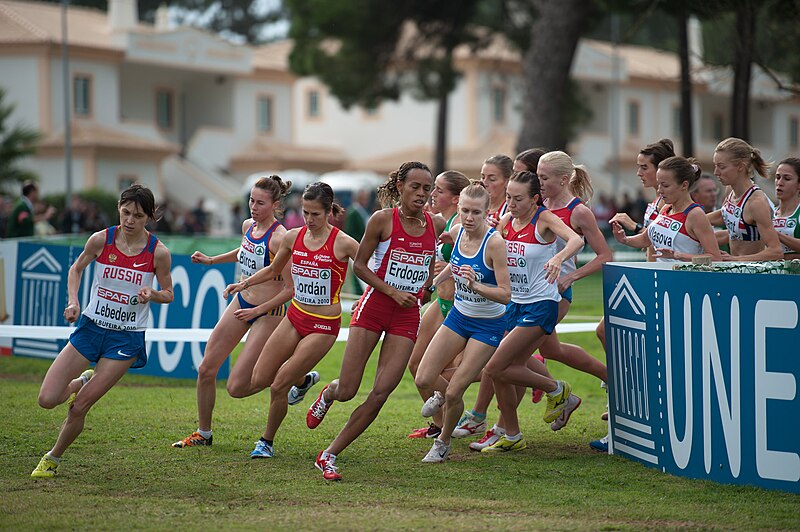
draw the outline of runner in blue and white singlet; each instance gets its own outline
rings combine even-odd
[[[445,460],[450,451],[450,438],[464,409],[463,394],[470,383],[476,379],[503,337],[505,328],[505,305],[509,302],[511,293],[504,242],[496,232],[487,225],[486,217],[490,197],[482,185],[472,185],[462,190],[459,201],[459,213],[462,226],[453,228],[449,233],[454,242],[449,268],[440,273],[434,282],[438,283],[451,274],[455,280],[455,304],[434,336],[420,363],[415,381],[419,389],[428,393],[430,397],[422,408],[422,416],[427,417],[433,416],[444,407],[442,431],[422,462],[440,462]],[[442,373],[463,350],[461,361],[447,381],[441,377]]]
[[[497,286],[494,269],[486,264],[485,250],[487,242],[495,233],[495,229],[488,229],[477,253],[471,256],[466,256],[458,247],[464,232],[464,228],[460,229],[451,254],[450,264],[455,282],[455,300],[454,305],[463,315],[475,318],[496,318],[505,314],[505,305],[489,299],[485,296],[479,295],[469,288],[466,279],[459,273],[465,266],[469,266],[475,274],[475,278],[482,284],[488,286]]]

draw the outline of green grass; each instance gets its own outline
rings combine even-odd
[[[214,421],[214,447],[178,450],[168,446],[196,428],[194,382],[128,375],[88,414],[86,429],[64,457],[59,478],[36,482],[28,476],[42,454],[51,447],[67,407],[46,411],[35,405],[39,385],[49,362],[22,358],[0,358],[0,386],[5,422],[0,447],[0,481],[5,492],[0,498],[0,529],[175,529],[181,527],[212,529],[428,529],[432,528],[485,529],[637,530],[645,528],[800,529],[800,497],[751,487],[728,486],[670,476],[627,460],[590,451],[587,442],[605,434],[606,424],[599,419],[607,400],[596,379],[550,362],[552,372],[571,381],[585,401],[566,428],[555,434],[541,420],[543,404],[533,405],[526,398],[519,411],[528,449],[511,455],[489,456],[469,452],[466,440],[455,440],[451,458],[446,464],[420,464],[431,442],[406,439],[407,432],[424,424],[419,415],[421,401],[408,374],[371,427],[336,460],[345,481],[327,485],[313,466],[314,456],[330,442],[369,389],[376,369],[373,356],[357,399],[334,405],[323,424],[312,432],[305,427],[304,414],[316,387],[302,405],[292,408],[277,437],[275,459],[252,461],[246,458],[265,423],[269,396],[264,393],[243,400],[230,399],[220,382]],[[338,343],[318,367],[324,382],[338,375],[343,345]],[[564,336],[600,356],[600,346],[592,333]],[[468,391],[467,405],[474,400],[475,388]],[[494,405],[488,416],[496,420]]]

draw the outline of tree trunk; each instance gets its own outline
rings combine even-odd
[[[435,154],[434,176],[435,176],[445,171],[447,163],[447,126],[449,93],[441,94],[438,100],[438,105]]]
[[[549,150],[564,149],[567,141],[561,126],[564,119],[563,105],[569,82],[571,66],[582,30],[593,9],[593,3],[585,0],[530,0],[538,15],[531,27],[531,43],[523,58],[524,97],[523,104],[523,124],[517,146],[518,151],[539,146]]]
[[[749,112],[751,75],[755,44],[755,26],[757,11],[756,3],[752,0],[745,0],[736,8],[736,30],[734,68],[734,76],[731,115],[731,135],[749,142]]]
[[[679,33],[679,50],[681,74],[680,86],[681,100],[681,123],[682,149],[684,157],[692,157],[694,154],[694,145],[692,115],[692,98],[689,55],[688,20],[687,12],[685,4],[681,7],[678,17]]]

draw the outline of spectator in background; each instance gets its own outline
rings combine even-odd
[[[647,208],[649,202],[647,200],[644,195],[643,189],[641,188],[637,191],[637,196],[635,202],[635,212],[631,213],[630,215],[632,219],[637,220],[644,219]]]
[[[691,194],[692,200],[702,206],[703,210],[707,213],[713,212],[717,209],[718,197],[718,189],[716,181],[713,176],[707,173],[703,173],[695,183],[691,190]]]
[[[57,234],[56,228],[50,223],[46,214],[49,209],[55,209],[51,206],[49,206],[45,203],[40,201],[35,204],[34,209],[35,214],[34,233],[35,236],[49,236]]]
[[[232,206],[231,211],[231,225],[230,229],[232,233],[237,236],[241,233],[241,227],[242,213],[241,204],[237,202]]]
[[[11,200],[5,195],[0,195],[0,238],[5,238],[10,215],[13,207]]]
[[[622,202],[620,207],[620,211],[628,213],[632,216],[634,210],[636,206],[635,203],[628,192],[624,192]]]
[[[370,195],[368,190],[361,189],[356,193],[353,203],[347,210],[344,226],[344,231],[350,236],[358,242],[360,242],[365,232],[367,222],[372,214],[369,208]],[[360,296],[363,292],[363,288],[355,275],[351,275],[353,293]]]
[[[169,233],[173,233],[173,224],[175,220],[175,214],[171,206],[167,200],[158,206],[156,212],[162,214],[155,223],[154,227],[154,231],[156,234]]]
[[[287,230],[293,228],[305,226],[304,220],[300,211],[299,202],[300,196],[293,194],[289,196],[289,198],[283,221],[283,225]]]
[[[202,223],[198,220],[195,209],[184,214],[182,232],[189,235],[202,234],[206,231]]]
[[[99,209],[96,203],[91,201],[86,203],[85,212],[85,224],[84,229],[88,232],[94,233],[102,230],[110,225],[110,221],[106,215]]]
[[[208,214],[204,207],[204,198],[200,197],[195,208],[191,212],[194,220],[192,224],[194,229],[193,233],[208,233],[209,228],[208,221]]]
[[[34,235],[35,221],[48,220],[55,214],[55,208],[51,206],[47,207],[43,212],[37,215],[34,214],[34,205],[39,202],[39,191],[37,185],[32,182],[26,182],[22,188],[22,195],[15,205],[9,218],[7,229],[7,237],[11,238],[20,237],[28,237]]]
[[[611,232],[609,221],[616,211],[613,201],[607,194],[600,194],[598,201],[591,207],[591,209],[596,219],[598,227],[606,238],[610,237],[612,233]]]
[[[78,195],[72,195],[68,206],[62,215],[61,222],[61,232],[75,234],[84,232],[85,228],[86,216],[85,212],[86,208],[84,201]]]

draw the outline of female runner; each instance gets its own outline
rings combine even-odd
[[[580,404],[581,400],[572,393],[569,383],[548,378],[543,364],[533,359],[533,370],[528,365],[532,351],[538,348],[544,336],[554,330],[558,313],[559,294],[555,282],[560,274],[562,262],[577,253],[583,245],[582,239],[556,216],[541,206],[541,191],[537,176],[529,171],[513,174],[508,185],[506,195],[509,213],[501,219],[498,228],[506,239],[512,296],[506,315],[508,335],[502,341],[486,367],[485,372],[492,379],[506,431],[493,445],[483,448],[481,452],[504,452],[524,449],[526,445],[520,432],[516,411],[519,398],[514,386],[534,387],[545,391],[549,399],[543,419],[550,424],[563,415],[563,427],[567,423],[571,414]],[[566,247],[556,253],[556,236],[566,240]]]
[[[486,159],[481,169],[481,181],[489,194],[490,200],[489,211],[487,216],[490,226],[495,227],[497,223],[507,211],[507,204],[505,194],[507,184],[513,172],[514,161],[506,155],[498,154]]]
[[[776,214],[773,220],[773,225],[777,232],[782,245],[785,260],[800,258],[800,158],[792,157],[782,160],[778,165],[775,176],[776,188],[776,194],[779,204]]]
[[[450,234],[455,242],[450,261],[450,268],[436,279],[437,287],[444,274],[450,273],[455,279],[455,301],[454,306],[426,350],[416,378],[416,385],[429,397],[435,389],[438,394],[429,399],[423,408],[423,415],[429,416],[444,405],[443,429],[422,462],[443,462],[449,454],[451,434],[464,408],[463,394],[485,366],[499,344],[505,331],[505,306],[509,303],[511,295],[505,244],[500,235],[486,224],[489,197],[483,185],[471,185],[462,191],[459,203],[461,225],[451,229]],[[463,351],[462,360],[448,381],[441,377],[441,372]]]
[[[721,260],[721,255],[713,229],[701,206],[693,201],[689,191],[693,183],[701,175],[701,170],[694,160],[676,156],[662,161],[657,172],[658,192],[663,199],[665,204],[655,220],[649,225],[647,232],[633,236],[627,236],[618,221],[612,223],[615,238],[621,243],[629,246],[641,248],[650,245],[654,246],[656,261],[663,262],[689,261],[699,255],[707,254],[717,261]]]
[[[637,175],[640,179],[644,188],[650,188],[657,189],[656,173],[660,162],[675,155],[673,142],[669,139],[663,139],[642,148],[637,157]],[[610,220],[613,227],[613,222],[619,223],[627,230],[638,234],[643,232],[655,219],[663,206],[663,200],[657,193],[654,201],[647,205],[642,223],[636,222],[626,213],[616,213]],[[590,442],[590,448],[602,452],[608,452],[608,435]],[[596,334],[605,351],[605,322],[601,319],[596,329]],[[648,246],[646,250],[647,261],[652,263],[655,259],[652,246]],[[602,415],[602,420],[607,421],[608,417],[607,412]]]
[[[174,297],[171,275],[171,255],[167,248],[145,229],[146,222],[156,219],[154,196],[148,188],[135,184],[123,191],[118,202],[120,225],[105,229],[90,236],[83,251],[68,271],[68,304],[64,311],[64,319],[72,323],[80,318],[67,343],[48,370],[39,393],[38,402],[41,407],[51,409],[70,399],[68,414],[53,448],[43,456],[31,475],[35,478],[51,478],[57,475],[61,456],[83,430],[86,415],[93,405],[117,383],[129,368],[143,367],[147,361],[145,346],[145,328],[148,320],[150,303],[171,303]],[[83,271],[92,261],[96,261],[88,306],[81,314],[78,294]],[[152,289],[153,278],[158,280],[160,290]],[[96,363],[95,370],[85,370],[90,362]]]
[[[416,377],[418,367],[424,353],[432,338],[443,322],[453,305],[454,285],[452,278],[448,278],[436,284],[437,301],[427,307],[422,316],[419,333],[408,366],[412,377]],[[447,171],[437,176],[431,196],[431,204],[433,212],[437,212],[447,220],[442,238],[446,235],[452,227],[458,223],[458,208],[459,194],[470,183],[468,178],[459,171]],[[436,413],[429,426],[414,430],[408,438],[434,438],[440,434],[442,423],[441,414]],[[436,249],[436,262],[435,273],[437,274],[448,265],[454,244],[438,241]],[[420,389],[421,396],[425,399],[429,397],[426,392]]]
[[[714,155],[714,173],[723,185],[731,187],[731,192],[726,196],[721,209],[707,215],[713,226],[726,226],[730,253],[722,253],[723,260],[736,261],[756,261],[777,260],[783,258],[783,251],[777,234],[772,225],[773,207],[769,199],[752,180],[753,171],[767,179],[769,165],[762,157],[759,151],[739,138],[728,138],[717,144]]]
[[[221,365],[249,330],[248,336],[227,381],[227,391],[231,397],[240,398],[249,396],[257,392],[251,385],[253,369],[264,344],[286,314],[286,302],[291,296],[291,290],[284,282],[279,269],[278,276],[274,275],[265,283],[251,286],[232,301],[212,332],[205,349],[203,360],[199,367],[196,387],[198,416],[198,430],[171,445],[177,448],[212,445],[212,418],[216,397],[216,378]],[[198,251],[192,255],[192,262],[208,265],[239,261],[243,279],[249,278],[272,263],[287,230],[276,220],[281,198],[289,191],[292,182],[283,182],[279,176],[261,177],[251,189],[249,203],[251,218],[242,223],[242,240],[239,247],[222,255],[208,256]],[[257,306],[261,310],[257,312],[248,312]]]
[[[328,352],[336,340],[341,326],[341,305],[339,296],[346,274],[348,260],[355,258],[359,243],[329,223],[329,218],[341,215],[342,209],[335,201],[333,190],[328,184],[317,182],[306,187],[302,197],[302,209],[305,225],[287,232],[271,265],[252,277],[228,287],[227,291],[233,293],[270,279],[291,260],[291,274],[293,297],[286,316],[264,346],[253,371],[251,387],[258,390],[270,387],[270,405],[267,425],[264,433],[250,454],[250,458],[270,458],[274,456],[274,437],[284,418],[289,404],[300,402],[309,388],[318,380],[318,376],[309,372]]]
[[[557,151],[545,154],[539,160],[537,174],[539,178],[544,206],[561,219],[569,227],[579,235],[583,236],[595,253],[595,258],[578,268],[575,256],[570,257],[562,263],[561,275],[558,280],[558,288],[562,298],[559,303],[558,324],[566,315],[572,301],[572,284],[579,279],[600,271],[602,265],[612,259],[612,254],[605,239],[599,229],[594,214],[585,204],[592,196],[592,188],[589,177],[584,167],[575,165],[570,157],[564,152]],[[605,365],[577,345],[560,343],[555,331],[544,339],[540,351],[545,359],[553,359],[595,376],[602,382],[607,382],[607,369]],[[566,243],[562,238],[557,238],[556,249],[561,251]],[[554,423],[554,429],[559,428],[562,420],[558,419]]]
[[[418,162],[406,162],[399,167],[379,189],[381,204],[393,204],[398,206],[379,210],[370,219],[354,263],[355,274],[369,285],[355,308],[339,377],[324,388],[309,410],[306,421],[310,429],[318,426],[334,401],[348,401],[354,397],[360,385],[366,364],[382,333],[384,333],[374,385],[367,398],[351,415],[345,426],[331,444],[318,455],[314,465],[323,472],[324,480],[342,480],[335,465],[335,458],[372,423],[390,394],[400,382],[417,336],[420,321],[419,306],[429,297],[434,268],[435,243],[444,226],[444,219],[433,219],[424,209],[433,188],[433,179],[427,166]]]
[[[482,375],[475,403],[473,409],[465,411],[453,433],[453,437],[460,438],[486,433],[479,441],[470,444],[470,448],[477,451],[496,442],[500,436],[494,434],[503,432],[503,421],[501,417],[493,428],[487,431],[486,414],[489,406],[494,396],[494,389],[491,379],[486,376]],[[535,173],[537,169],[539,158],[547,152],[542,147],[525,150],[517,155],[512,164],[512,172],[518,172],[527,171]],[[524,395],[525,388],[516,387],[520,402]],[[533,396],[539,401],[543,392],[539,390],[533,390]],[[489,217],[490,226],[496,226],[495,218]],[[544,359],[537,353],[532,355],[543,363]],[[502,209],[501,217],[505,212],[505,202]],[[496,156],[491,159],[498,159],[505,156]],[[502,193],[505,201],[505,187]]]

